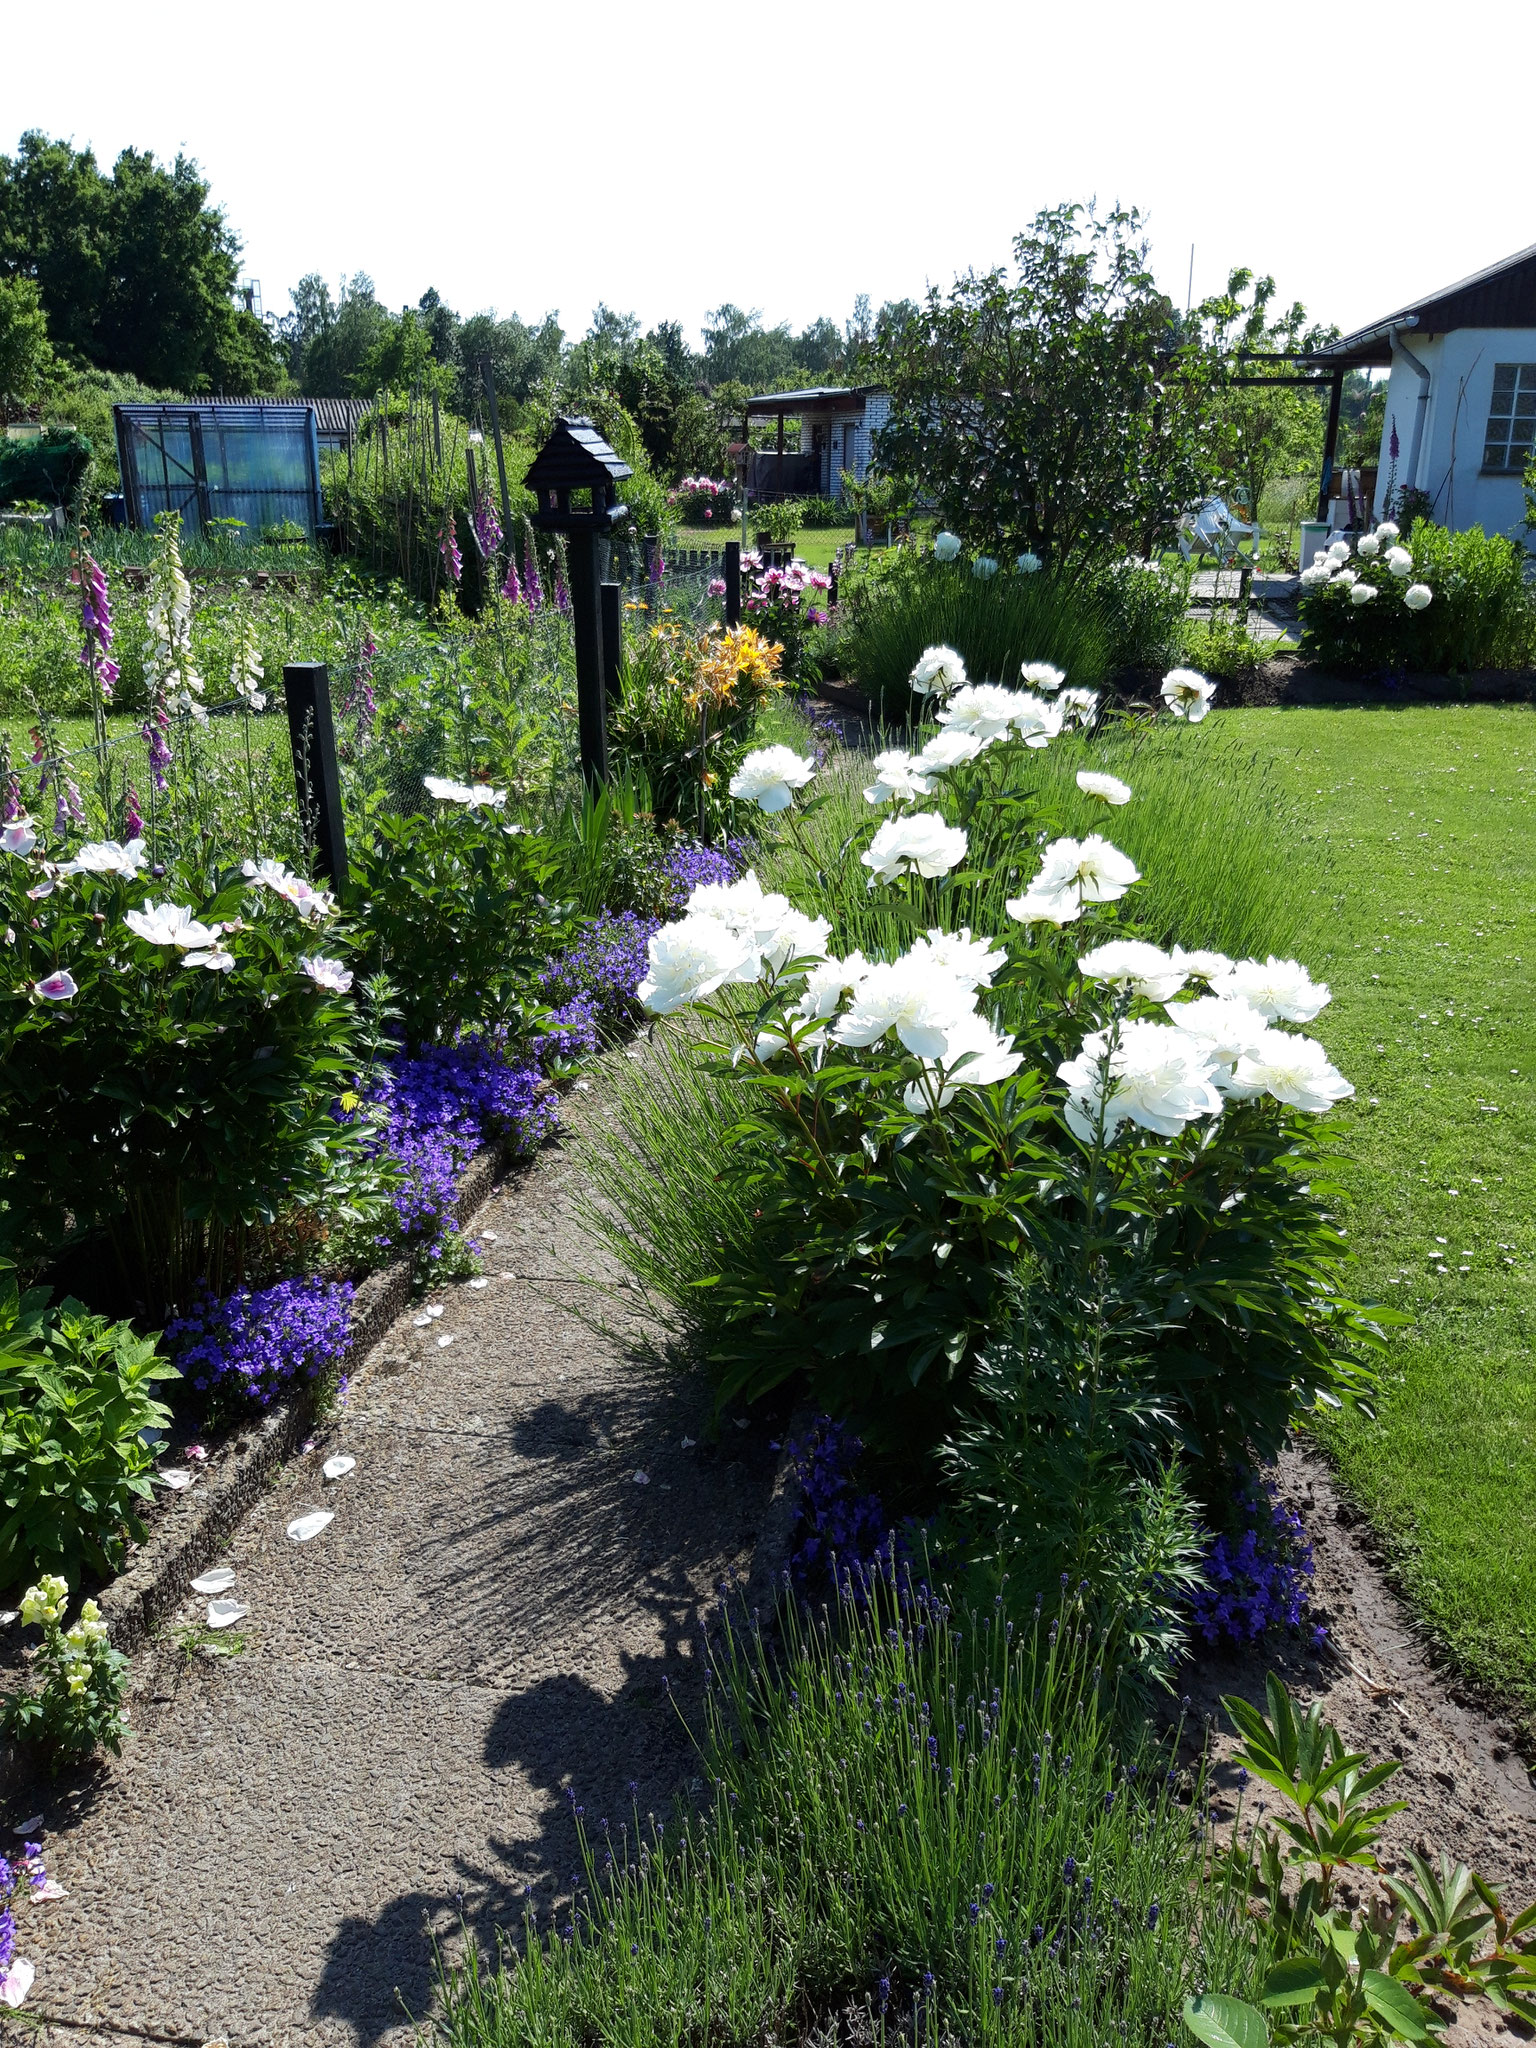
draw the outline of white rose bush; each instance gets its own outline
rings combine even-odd
[[[864,828],[833,852],[812,842],[816,799],[781,760],[743,764],[743,788],[797,802],[762,813],[763,874],[695,890],[681,916],[655,933],[639,998],[657,1020],[692,1015],[707,1068],[745,1102],[719,1170],[750,1204],[755,1226],[710,1276],[721,1397],[754,1396],[799,1373],[817,1404],[934,1436],[964,1403],[988,1346],[1021,1317],[1115,1356],[1152,1386],[1147,1442],[1212,1464],[1274,1453],[1298,1404],[1363,1399],[1371,1384],[1375,1327],[1341,1290],[1342,1242],[1329,1217],[1320,1164],[1321,1119],[1354,1091],[1311,1031],[1329,996],[1298,961],[1183,949],[1137,926],[1138,865],[1107,834],[1054,832],[1039,795],[1041,748],[1067,744],[1083,754],[1076,785],[1110,823],[1136,803],[1134,784],[1094,766],[1095,703],[1077,731],[1058,712],[1063,677],[1029,670],[1030,689],[972,682],[947,648],[933,647],[914,668],[914,695],[937,716],[929,741],[875,756]],[[1163,691],[1169,722],[1199,726],[1215,693],[1206,679],[1181,670]]]

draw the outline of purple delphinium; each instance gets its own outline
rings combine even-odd
[[[311,1277],[283,1281],[260,1290],[240,1289],[221,1299],[206,1294],[187,1315],[166,1325],[165,1340],[182,1373],[198,1392],[240,1392],[264,1407],[284,1387],[301,1378],[311,1379],[344,1355],[350,1337],[351,1285]]]
[[[846,1425],[824,1414],[815,1418],[804,1436],[790,1441],[786,1447],[803,1494],[798,1532],[802,1539],[790,1559],[790,1570],[797,1585],[804,1591],[828,1580],[834,1565],[843,1573],[862,1576],[881,1565],[887,1549],[884,1513],[878,1495],[857,1490],[853,1471],[865,1445]]]
[[[1293,1630],[1301,1627],[1308,1609],[1308,1583],[1314,1572],[1312,1548],[1299,1517],[1279,1500],[1274,1482],[1266,1479],[1248,1484],[1239,1498],[1243,1527],[1236,1533],[1222,1532],[1210,1540],[1203,1563],[1206,1585],[1193,1597],[1192,1620],[1206,1641],[1214,1643],[1225,1637],[1240,1646],[1257,1640],[1276,1624]]]

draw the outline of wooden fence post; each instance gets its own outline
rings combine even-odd
[[[333,715],[327,666],[320,663],[298,663],[283,666],[283,684],[300,816],[306,840],[314,845],[317,863],[339,895],[345,891],[349,879]]]
[[[622,653],[622,592],[618,582],[605,581],[600,585],[601,613],[602,661],[605,696],[615,703],[621,696],[620,666]]]

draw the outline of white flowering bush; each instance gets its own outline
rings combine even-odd
[[[1485,666],[1522,665],[1536,652],[1536,607],[1524,581],[1524,550],[1502,535],[1485,535],[1479,527],[1457,534],[1419,519],[1405,537],[1391,520],[1351,541],[1341,536],[1300,575],[1303,651],[1342,671],[1405,670],[1445,672]]]
[[[755,1395],[802,1371],[820,1404],[906,1415],[923,1429],[964,1399],[979,1353],[1020,1314],[1079,1338],[1090,1320],[1155,1389],[1156,1437],[1215,1460],[1276,1450],[1297,1404],[1361,1397],[1374,1333],[1340,1289],[1341,1244],[1317,1184],[1318,1118],[1353,1091],[1309,1032],[1329,994],[1293,959],[1240,959],[1155,944],[1136,930],[1137,866],[1102,833],[1050,835],[1030,775],[1041,749],[1097,719],[1096,701],[1065,709],[1061,674],[1031,670],[1032,690],[968,683],[940,648],[917,664],[913,685],[940,705],[938,730],[923,747],[880,753],[867,791],[871,820],[828,869],[784,816],[786,889],[765,889],[758,874],[694,891],[683,917],[656,934],[640,999],[658,1016],[698,1012],[716,1072],[751,1084],[722,1172],[752,1201],[755,1227],[711,1279],[733,1333],[719,1349],[722,1393]],[[1175,672],[1165,693],[1172,717],[1202,718],[1213,694],[1202,678]],[[1087,767],[1078,786],[1112,813],[1135,801],[1133,787]],[[1008,886],[1022,847],[1030,849],[1022,889]],[[1002,920],[980,927],[979,907],[1003,904]]]
[[[317,1206],[345,1215],[362,1169],[358,1133],[334,1112],[358,1065],[356,1013],[349,995],[351,950],[332,898],[274,860],[251,860],[210,874],[189,863],[152,871],[141,840],[66,846],[23,818],[0,834],[0,1062],[6,1074],[6,1143],[0,1165],[0,1251],[34,1265],[100,1228],[114,1251],[128,1297],[153,1316],[204,1276],[215,1284],[242,1259],[246,1233],[288,1210]]]

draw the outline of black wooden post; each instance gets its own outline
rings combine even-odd
[[[741,619],[741,544],[734,540],[726,543],[724,551],[725,621],[728,627],[738,627]]]
[[[306,840],[314,842],[317,864],[339,894],[347,887],[348,868],[328,670],[325,664],[299,663],[284,665],[283,684],[299,808]]]
[[[605,783],[607,778],[607,750],[603,640],[600,616],[596,534],[578,531],[567,536],[567,563],[577,675],[577,691],[582,774],[590,786]]]
[[[606,581],[600,585],[602,661],[605,696],[616,702],[622,695],[620,668],[622,653],[622,592],[619,583]]]
[[[513,546],[512,526],[506,468],[495,387],[490,357],[484,354],[480,360],[481,377],[489,408],[494,449],[497,463],[503,531],[508,549]]]
[[[1327,521],[1337,444],[1342,394],[1345,372],[1341,366],[1334,371],[1331,382],[1320,487],[1316,517],[1319,522]]]

